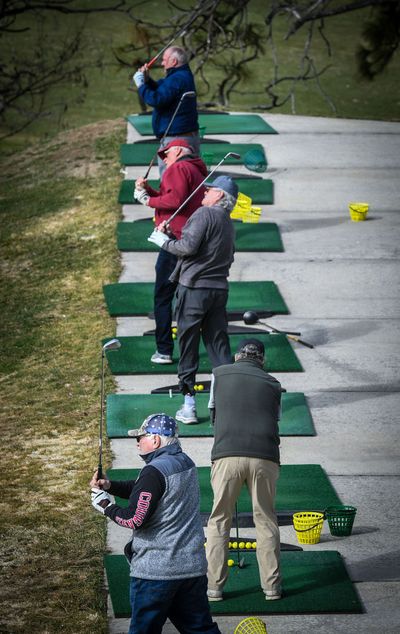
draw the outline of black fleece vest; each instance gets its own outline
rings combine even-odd
[[[214,435],[214,443],[211,455],[212,460],[230,456],[240,456],[253,457],[271,460],[280,464],[278,423],[280,416],[281,386],[279,382],[265,371],[256,361],[248,360],[239,360],[233,364],[216,367],[213,372],[215,377],[214,391],[215,407],[216,413]]]

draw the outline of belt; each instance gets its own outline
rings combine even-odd
[[[167,135],[170,136],[175,137],[179,137],[194,136],[192,137],[198,136],[199,132],[197,129],[196,131],[184,132],[180,132],[175,134]],[[160,140],[164,137],[157,137],[158,140]]]

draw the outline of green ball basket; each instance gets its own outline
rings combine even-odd
[[[339,505],[328,507],[325,511],[325,517],[328,522],[330,532],[332,536],[347,536],[351,535],[353,525],[357,509],[357,508],[350,506]]]

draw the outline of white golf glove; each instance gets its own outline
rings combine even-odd
[[[169,240],[169,237],[164,233],[160,231],[156,230],[154,230],[150,236],[149,235],[148,241],[153,243],[160,247],[162,247],[163,246],[165,242]]]
[[[95,509],[103,514],[105,510],[112,502],[110,495],[105,491],[98,489],[94,488],[92,489],[91,498],[92,504]]]
[[[145,82],[144,73],[141,71],[137,71],[133,76],[133,80],[136,85],[138,88],[144,84]]]
[[[143,205],[147,205],[149,201],[150,196],[148,194],[145,189],[141,189],[135,188],[134,193],[133,195],[136,200]]]

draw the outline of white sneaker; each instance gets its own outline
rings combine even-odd
[[[207,590],[207,595],[208,599],[210,602],[221,601],[223,600],[223,594],[221,590]]]
[[[176,412],[175,419],[180,422],[186,424],[194,424],[198,423],[198,420],[196,410],[194,407],[188,407],[183,406],[181,409]]]
[[[173,363],[171,355],[166,355],[162,354],[157,351],[152,355],[151,360],[152,363],[161,364],[171,364]]]

